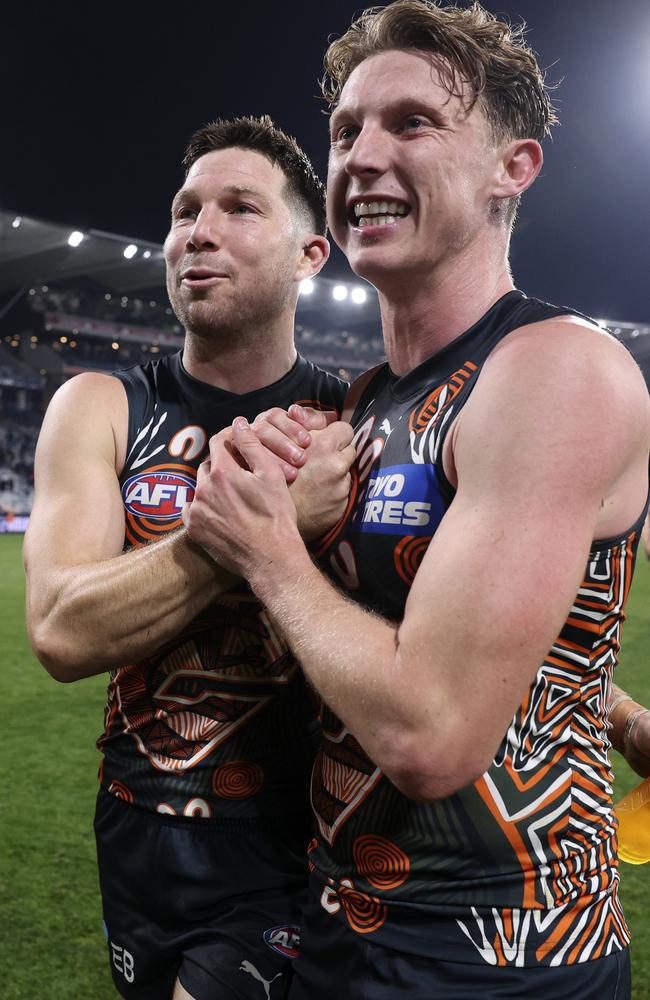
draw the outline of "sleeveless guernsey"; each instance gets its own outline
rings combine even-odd
[[[624,947],[630,939],[617,896],[616,822],[612,810],[606,706],[643,515],[623,536],[594,543],[569,617],[512,720],[490,768],[480,779],[447,798],[422,805],[404,797],[365,754],[356,739],[326,707],[323,714],[323,739],[312,777],[312,800],[319,832],[310,846],[310,860],[325,910],[368,939],[413,954],[490,965],[562,964],[584,961]],[[514,291],[501,298],[472,328],[406,375],[396,379],[385,364],[364,389],[353,418],[357,456],[347,514],[320,543],[317,554],[322,567],[358,601],[391,620],[401,620],[408,592],[424,553],[455,494],[441,465],[444,440],[474,387],[485,359],[502,338],[518,327],[576,311],[551,306]]]
[[[264,610],[243,583],[206,608],[173,640],[146,659],[110,672],[104,733],[97,743],[104,756],[100,777],[103,788],[127,801],[163,813],[200,817],[251,818],[303,812],[308,808],[307,786],[317,738],[316,715],[299,667]],[[209,438],[241,414],[252,421],[257,414],[275,405],[287,408],[293,401],[340,412],[346,385],[300,357],[287,375],[273,385],[239,396],[197,381],[183,369],[180,352],[115,374],[127,391],[129,414],[127,457],[120,479],[125,515],[125,549],[150,543],[180,526],[183,506],[192,500],[198,464],[206,457]]]

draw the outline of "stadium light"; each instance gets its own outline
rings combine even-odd
[[[337,301],[343,301],[347,298],[348,294],[348,288],[344,285],[335,285],[332,291],[332,297]]]
[[[130,244],[124,249],[123,254],[126,259],[131,259],[137,254],[138,250],[137,246],[133,244]]]
[[[305,279],[300,283],[299,290],[300,295],[308,295],[312,294],[315,288],[315,282],[311,279]]]
[[[354,303],[358,304],[362,304],[366,301],[367,295],[366,290],[360,287],[354,287],[351,293],[351,298]]]
[[[145,259],[149,259],[151,256],[151,251],[149,250],[145,250],[143,253],[143,258]]]
[[[72,247],[76,247],[80,245],[84,238],[84,234],[79,231],[74,231],[69,234],[68,240],[68,244]]]
[[[11,224],[13,228],[19,228],[22,222],[22,218],[19,216],[17,216],[13,219]]]

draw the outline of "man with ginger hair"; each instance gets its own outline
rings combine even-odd
[[[399,0],[363,13],[327,51],[324,90],[332,109],[327,211],[330,231],[355,271],[378,288],[387,360],[366,382],[352,416],[357,454],[348,509],[320,543],[318,570],[300,538],[285,481],[245,420],[234,421],[233,440],[245,467],[224,446],[212,453],[212,465],[185,516],[190,536],[224,565],[243,574],[280,626],[324,702],[323,740],[311,784],[319,831],[311,846],[312,886],[291,1000],[326,1000],[335,989],[351,997],[465,1000],[470,996],[629,998],[628,932],[619,902],[615,820],[612,812],[607,709],[625,604],[647,503],[650,406],[644,381],[627,351],[586,316],[527,297],[515,288],[508,263],[509,240],[517,202],[542,169],[541,143],[556,119],[538,65],[520,33],[475,4],[464,9],[420,0]]]

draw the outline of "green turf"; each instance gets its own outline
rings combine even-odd
[[[3,745],[0,757],[0,797],[2,832],[0,843],[0,963],[3,1000],[115,1000],[106,958],[97,884],[92,826],[98,757],[94,744],[101,725],[106,681],[101,677],[66,686],[53,682],[34,659],[28,647],[23,624],[24,587],[20,559],[22,536],[0,536],[0,731]],[[624,628],[623,655],[617,681],[642,701],[650,704],[650,672],[647,667],[650,644],[650,564],[640,558],[629,606],[629,619]],[[645,894],[650,891],[650,866],[622,866],[622,899],[633,934],[634,1000],[650,1000],[650,927]],[[622,760],[615,755],[616,799],[639,781]]]
[[[20,554],[23,536],[4,536],[0,536],[0,731],[3,745],[0,757],[0,791],[2,834],[0,845],[0,967],[3,971],[1,996],[6,1000],[111,1000],[116,996],[108,968],[98,892],[92,821],[99,755],[94,744],[102,723],[106,678],[100,677],[67,686],[54,682],[32,656],[24,630],[24,587]]]

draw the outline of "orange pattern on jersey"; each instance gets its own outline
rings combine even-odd
[[[410,869],[410,861],[407,855],[403,850],[386,838],[375,835],[364,835],[356,838],[353,843],[353,855],[358,873],[373,887],[386,890],[399,887],[407,880]]]
[[[276,691],[287,686],[297,673],[298,666],[272,621],[249,592],[234,590],[203,611],[185,630],[182,643],[177,638],[148,659],[116,671],[109,687],[108,721],[121,715],[123,731],[132,735],[139,749],[157,769],[170,772],[186,771],[196,766],[270,702]],[[99,745],[111,736],[108,727]]]
[[[336,895],[344,912],[349,925],[356,932],[362,934],[372,933],[385,923],[387,915],[387,907],[378,899],[360,891],[350,885],[343,883],[336,886]]]
[[[394,551],[394,563],[396,571],[407,586],[411,585],[431,540],[431,536],[418,537],[414,536],[405,536],[396,545]]]
[[[409,429],[417,434],[426,430],[432,419],[440,409],[444,408],[455,398],[466,383],[477,370],[478,366],[472,362],[468,361],[453,374],[446,383],[437,387],[411,414],[409,418]]]
[[[135,801],[135,797],[130,789],[118,780],[115,779],[111,781],[108,791],[129,804],[133,804]]]
[[[264,777],[262,768],[255,763],[240,761],[232,761],[215,769],[213,776],[213,789],[220,798],[235,799],[249,798],[257,794],[262,788]]]

